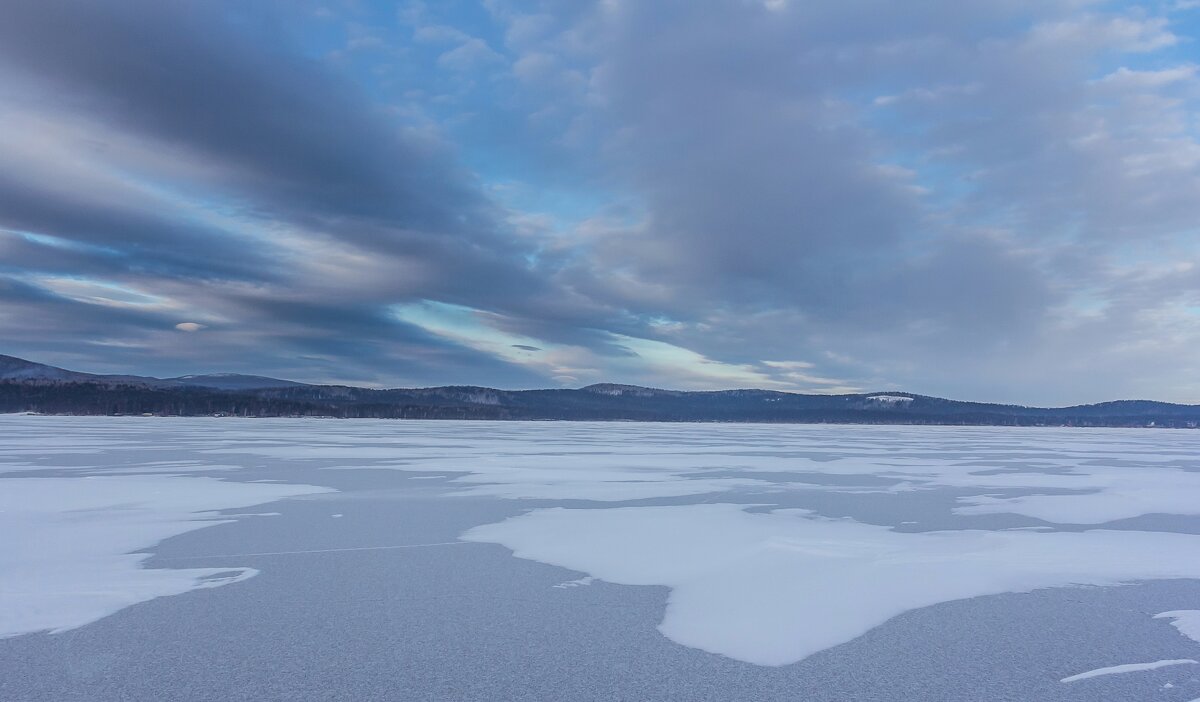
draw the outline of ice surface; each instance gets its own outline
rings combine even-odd
[[[218,522],[210,510],[244,507],[321,489],[286,484],[297,467],[310,483],[324,475],[356,485],[388,484],[399,495],[410,489],[426,499],[539,500],[533,507],[588,500],[588,509],[544,509],[467,532],[466,539],[507,545],[520,556],[588,574],[564,587],[601,579],[616,583],[664,585],[672,592],[660,629],[673,641],[746,661],[778,666],[850,640],[906,610],[973,596],[1076,584],[1107,585],[1138,579],[1200,577],[1199,536],[1123,529],[1117,520],[1153,514],[1200,515],[1200,431],[520,422],[466,422],[0,417],[0,510],[4,539],[0,546],[0,635],[78,626],[129,604],[248,577],[249,569],[147,570],[137,553],[170,536]],[[423,545],[293,544],[272,556],[443,546],[458,530]],[[349,535],[362,519],[340,505],[320,513],[328,530]],[[214,469],[230,479],[267,464],[275,470],[235,484],[193,474]],[[1189,637],[1192,609],[1162,614]],[[334,469],[402,471],[413,475],[331,475]],[[1078,524],[1105,524],[1105,530],[1076,531]],[[569,601],[612,589],[582,590]],[[615,508],[615,501],[644,501]]]
[[[1200,437],[1190,432],[1152,432],[1047,429],[1016,431],[993,428],[898,428],[725,425],[717,433],[697,425],[525,424],[526,432],[484,423],[472,437],[436,430],[423,438],[437,444],[433,451],[405,434],[372,440],[389,446],[358,447],[333,441],[326,435],[290,446],[266,443],[219,449],[222,454],[250,452],[270,457],[338,460],[337,468],[370,468],[456,474],[449,484],[465,486],[456,494],[514,499],[584,499],[604,502],[708,494],[746,489],[823,490],[851,493],[903,492],[955,488],[980,490],[981,494],[962,497],[955,513],[967,516],[1009,513],[1063,524],[1097,524],[1154,513],[1200,515],[1200,471]],[[888,488],[825,484],[818,479],[777,483],[768,478],[770,473],[821,476],[860,476],[893,481]],[[1025,495],[995,494],[995,490],[1026,491]]]
[[[1172,619],[1171,624],[1182,634],[1186,637],[1200,643],[1200,610],[1178,610],[1174,611],[1163,612],[1155,615],[1155,619]]]
[[[1125,664],[1102,668],[1093,670],[1063,678],[1061,682],[1068,683],[1100,676],[1153,670],[1165,667],[1187,664],[1196,664],[1197,660],[1189,659],[1171,659],[1145,663]]]
[[[601,509],[541,509],[498,523],[474,528],[463,535],[464,540],[502,544],[519,557],[576,570],[616,584],[668,586],[672,589],[660,631],[678,643],[761,665],[783,665],[851,640],[904,611],[957,599],[1075,584],[1108,585],[1139,579],[1200,577],[1200,536],[1129,531],[1042,532],[973,530],[907,533],[844,519],[829,519],[796,509],[751,514],[740,504],[701,504],[684,506]]]
[[[474,446],[464,455],[415,459],[408,462],[369,466],[336,466],[340,469],[370,467],[409,471],[432,471],[467,472],[451,479],[450,483],[461,488],[452,494],[463,496],[486,496],[510,499],[583,499],[603,502],[697,495],[750,487],[771,488],[771,482],[754,478],[713,478],[692,474],[704,470],[703,459],[691,454],[623,453],[615,446],[611,452],[581,451],[548,453],[531,445],[494,444],[481,443]]]
[[[176,535],[224,522],[212,510],[243,508],[298,495],[326,492],[327,488],[299,485],[227,482],[205,477],[147,475],[135,476],[5,478],[0,483],[0,627],[0,638],[39,631],[58,632],[82,626],[134,604],[155,598],[235,582],[254,575],[253,568],[143,569],[141,563],[149,554],[133,553]]]
[[[1200,515],[1200,473],[1168,469],[1140,467],[1135,469],[1093,469],[1086,474],[1070,475],[1067,480],[1057,481],[1055,487],[1095,489],[1092,494],[1031,495],[1000,499],[984,496],[964,498],[966,505],[955,510],[960,514],[1016,513],[1057,523],[1096,524],[1153,513]],[[1017,487],[1028,487],[1028,481],[1015,481]]]

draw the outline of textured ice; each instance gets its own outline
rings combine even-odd
[[[151,547],[166,538],[226,521],[211,510],[242,508],[299,495],[324,492],[327,488],[299,485],[227,482],[205,477],[148,475],[134,476],[5,478],[0,484],[0,628],[0,637],[43,631],[58,632],[82,626],[131,605],[159,597],[236,582],[255,574],[252,568],[143,569],[140,564],[149,555],[132,552]]]
[[[1153,670],[1165,667],[1188,664],[1196,664],[1197,660],[1189,659],[1170,659],[1146,663],[1124,664],[1101,668],[1063,678],[1060,682],[1069,683],[1101,676]]]
[[[507,499],[528,507],[568,504],[589,509],[544,509],[467,532],[466,539],[509,545],[519,556],[579,571],[550,581],[650,584],[671,588],[661,630],[673,641],[747,661],[778,666],[850,640],[906,610],[973,596],[1079,584],[1108,585],[1140,579],[1200,577],[1199,535],[1132,530],[1117,520],[1160,514],[1200,516],[1200,431],[587,423],[547,423],[0,417],[0,498],[14,503],[0,518],[6,538],[0,549],[0,633],[52,630],[75,626],[135,602],[248,577],[249,569],[144,570],[139,552],[170,536],[221,521],[210,510],[240,508],[321,489],[281,481],[321,482],[319,476],[431,499],[471,499],[488,509]],[[272,556],[437,547],[457,535],[457,529],[426,544],[380,545],[377,533],[362,543],[292,544]],[[348,538],[362,521],[351,502],[320,512],[323,528]],[[213,470],[231,479],[265,464],[276,470],[236,484],[193,474]],[[1162,613],[1190,637],[1193,609]],[[555,597],[564,605],[621,588],[603,587]],[[1136,523],[1141,529],[1169,529],[1194,522],[1146,518]],[[309,469],[398,470],[412,475],[338,474]],[[1089,532],[1067,525],[1105,525]],[[1190,655],[1147,653],[1143,659]]]
[[[682,506],[603,509],[541,509],[495,524],[476,527],[462,536],[466,540],[503,544],[518,557],[556,565],[619,584],[668,586],[672,589],[660,631],[678,643],[761,665],[783,665],[848,641],[906,611],[956,599],[1077,584],[1108,585],[1139,579],[1200,577],[1200,536],[1129,531],[1040,532],[971,530],[907,533],[845,519],[830,519],[797,509],[751,514],[740,504],[704,504]]]

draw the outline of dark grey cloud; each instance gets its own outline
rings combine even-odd
[[[1107,396],[1152,395],[1189,399],[1200,387],[1181,392],[1178,372],[1146,373],[1146,365],[1198,330],[1183,301],[1196,301],[1195,287],[1163,278],[1172,256],[1194,257],[1200,151],[1186,114],[1198,95],[1194,67],[1166,50],[1182,40],[1171,16],[1140,8],[1063,2],[972,4],[938,2],[888,6],[877,3],[603,3],[557,32],[511,46],[544,67],[589,72],[573,125],[599,144],[610,171],[636,193],[645,210],[637,223],[609,221],[601,234],[583,239],[591,255],[574,259],[560,276],[595,299],[673,320],[643,332],[731,363],[799,359],[859,384],[881,383],[936,393],[1017,401],[1096,400]],[[1138,295],[1119,261],[1132,250],[1169,296]],[[545,97],[557,96],[555,75],[547,75]],[[541,3],[541,13],[555,14],[555,3]],[[1108,336],[1085,331],[1100,323]]]
[[[43,233],[78,245],[66,253],[63,247],[31,246],[27,240],[7,246],[23,246],[26,265],[40,269],[62,267],[64,257],[93,259],[92,265],[105,267],[122,266],[133,271],[150,271],[165,275],[249,279],[270,277],[272,262],[266,253],[242,238],[216,228],[180,220],[177,213],[150,210],[149,204],[141,208],[130,202],[87,202],[64,192],[54,192],[33,182],[15,166],[0,173],[0,225],[14,232]]]
[[[10,317],[9,350],[63,348],[62,340],[121,339],[121,345],[94,349],[96,356],[147,364],[146,372],[199,362],[260,370],[273,367],[305,377],[368,379],[373,381],[535,383],[532,373],[406,325],[388,313],[389,304],[428,296],[468,304],[536,293],[543,284],[525,270],[525,247],[511,239],[502,214],[439,138],[398,122],[354,84],[292,46],[277,8],[143,2],[116,4],[18,2],[7,6],[0,32],[0,79],[13,97],[8,118],[35,131],[46,117],[44,140],[57,147],[26,170],[15,166],[30,156],[15,131],[0,143],[0,161],[10,166],[0,178],[0,222],[5,269],[34,282],[12,282],[26,295]],[[89,276],[170,296],[190,309],[135,310],[68,299],[52,292],[38,276]],[[207,325],[203,352],[141,330],[169,328],[199,311]],[[319,371],[285,362],[290,353],[319,352],[332,361]],[[343,257],[331,265],[324,255]]]
[[[1196,221],[1200,221],[1200,148],[1192,117],[1200,97],[1195,68],[1177,48],[1191,38],[1177,10],[1061,0],[979,3],[773,2],[505,2],[415,5],[402,13],[366,2],[313,13],[304,4],[14,2],[6,3],[0,36],[0,349],[93,370],[173,373],[226,370],[386,384],[453,382],[524,386],[604,380],[703,387],[761,384],[800,389],[887,388],[984,399],[1061,403],[1125,396],[1200,399],[1191,361],[1163,364],[1200,340]],[[205,326],[191,335],[175,328],[183,321]]]
[[[278,32],[260,29],[270,18],[247,24],[231,23],[230,14],[254,12],[256,8],[217,7],[204,3],[128,2],[113,7],[84,2],[46,3],[17,1],[6,6],[6,19],[0,32],[0,54],[9,66],[37,79],[41,100],[98,117],[121,129],[156,138],[213,167],[209,185],[228,189],[230,197],[250,197],[252,208],[278,208],[290,216],[357,217],[379,220],[398,228],[485,235],[490,223],[487,203],[432,140],[411,136],[368,101],[362,92],[283,44]]]

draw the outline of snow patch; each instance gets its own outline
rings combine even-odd
[[[803,510],[783,509],[765,513],[748,513],[744,504],[700,504],[683,506],[594,509],[541,509],[465,532],[463,540],[500,544],[513,550],[515,556],[575,570],[616,584],[668,586],[671,590],[660,632],[677,643],[759,665],[785,665],[855,638],[905,611],[969,597],[1079,584],[1112,585],[1140,579],[1200,577],[1200,535],[1100,530],[1080,532],[982,531],[977,530],[906,533],[845,519],[827,519]]]
[[[56,633],[86,625],[129,606],[160,597],[239,582],[258,572],[251,568],[144,569],[142,564],[151,554],[134,552],[150,548],[166,538],[233,520],[212,510],[238,509],[301,495],[333,491],[315,486],[227,482],[205,477],[149,475],[76,478],[0,478],[0,583],[0,638],[41,631]]]
[[[1197,664],[1197,660],[1189,659],[1171,659],[1147,663],[1125,664],[1101,668],[1063,678],[1061,682],[1068,683],[1100,676],[1152,670],[1170,666],[1186,664]]]
[[[1171,619],[1171,625],[1175,627],[1182,635],[1196,642],[1200,643],[1200,610],[1176,610],[1174,611],[1163,612],[1154,616],[1155,619]]]
[[[1200,473],[1149,467],[1137,469],[1091,469],[1090,474],[1077,474],[1062,476],[1045,476],[1060,478],[1053,487],[1094,490],[1083,494],[1037,494],[1006,498],[979,496],[960,498],[964,505],[954,510],[956,514],[967,515],[1013,513],[1057,523],[1097,524],[1154,513],[1200,515],[1200,501],[1194,497],[1200,493]]]
[[[913,402],[914,398],[905,396],[880,394],[880,395],[867,396],[866,400],[886,404],[901,405]]]

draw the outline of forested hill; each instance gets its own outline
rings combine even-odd
[[[684,392],[605,383],[576,389],[510,391],[468,386],[382,390],[346,386],[310,385],[264,377],[227,374],[166,378],[96,375],[71,371],[0,355],[0,411],[82,415],[277,416],[318,416],[357,418],[696,421],[817,423],[1099,426],[1148,426],[1194,428],[1200,425],[1200,406],[1143,401],[1121,401],[1061,408],[1042,408],[957,401],[899,392],[834,395],[810,395],[762,390]]]

